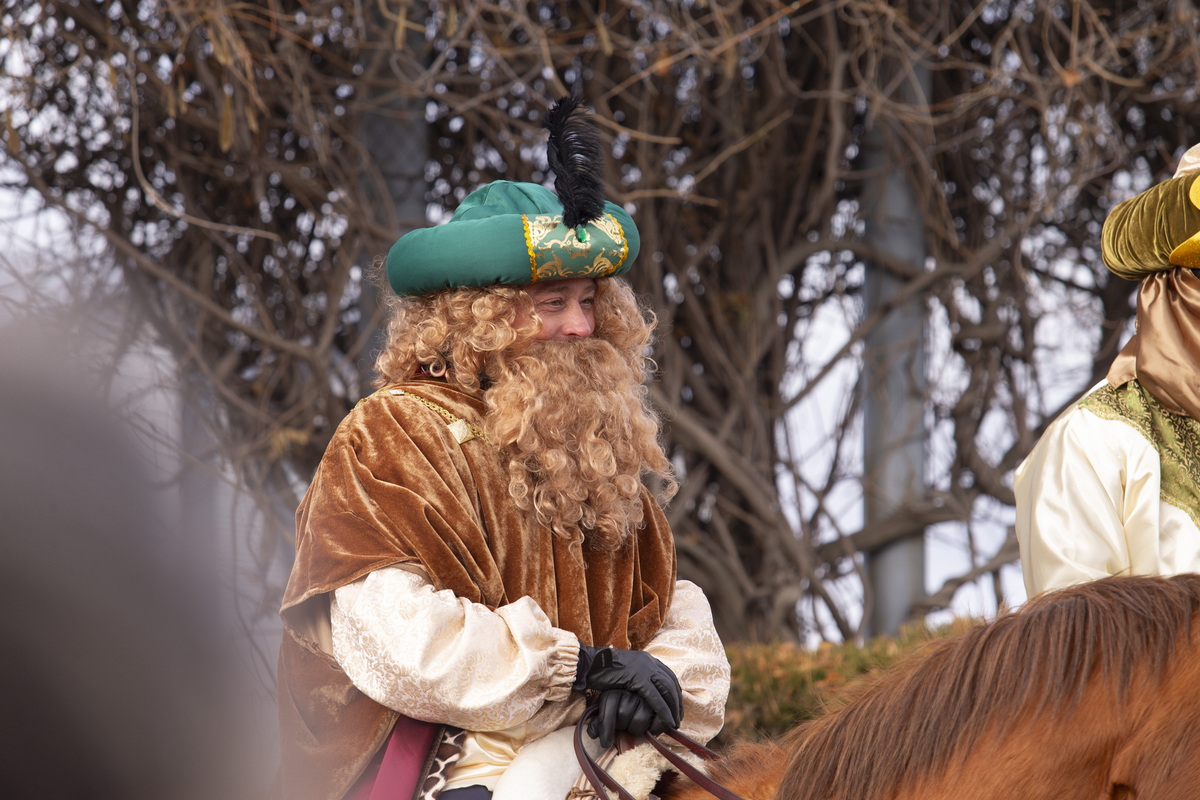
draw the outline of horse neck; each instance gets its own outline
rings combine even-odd
[[[761,743],[743,743],[724,753],[721,759],[708,765],[705,771],[712,779],[745,800],[774,800],[785,773],[790,759],[790,748],[780,743],[765,742]],[[689,780],[681,778],[672,783],[661,796],[661,800],[713,800],[712,795]]]

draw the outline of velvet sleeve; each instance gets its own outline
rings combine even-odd
[[[1200,210],[1193,201],[1191,194],[1197,175],[1190,174],[1165,180],[1144,192],[1117,205],[1105,220],[1102,230],[1102,253],[1105,262],[1114,273],[1129,280],[1139,280],[1148,273],[1176,266],[1198,267],[1200,263],[1182,263],[1180,256],[1190,251],[1189,241],[1200,231]]]

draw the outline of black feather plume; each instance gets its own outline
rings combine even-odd
[[[565,225],[573,229],[599,218],[603,214],[605,200],[601,177],[602,155],[597,132],[584,113],[575,114],[582,100],[576,94],[559,99],[547,112],[545,126],[549,131],[547,150],[549,166],[555,176],[555,192],[564,208],[563,219]]]

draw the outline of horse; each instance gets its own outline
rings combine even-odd
[[[1008,800],[1015,797],[1025,800],[1150,800],[1200,797],[1200,627],[1200,575],[1187,574],[1170,577],[1112,577],[1043,594],[1018,609],[950,638],[928,643],[918,653],[858,685],[843,704],[785,734],[779,741],[736,746],[708,768],[709,776],[747,800]],[[710,795],[691,782],[679,778],[663,791],[661,800],[705,800]]]

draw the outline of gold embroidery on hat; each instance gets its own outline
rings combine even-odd
[[[629,248],[623,229],[618,220],[612,214],[606,214],[593,223],[616,242],[620,243],[619,257],[616,261],[604,275],[610,274],[620,268],[628,254]]]
[[[611,274],[620,268],[628,254],[628,245],[619,222],[611,215],[604,215],[591,223],[602,236],[588,236],[587,241],[581,241],[574,230],[561,225],[561,215],[541,215],[533,217],[522,215],[527,245],[530,254],[533,277],[531,282],[578,277],[603,277]]]
[[[531,283],[537,281],[537,270],[536,257],[532,240],[530,220],[527,215],[522,215],[524,235],[531,266]]]

